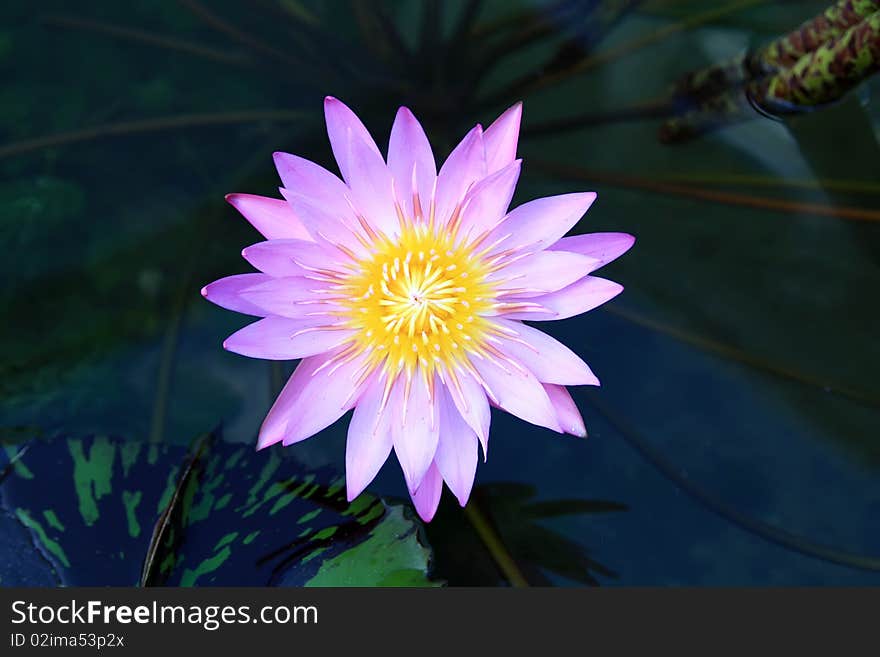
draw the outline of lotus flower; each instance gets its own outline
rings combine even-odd
[[[537,426],[585,437],[583,420],[565,385],[599,385],[591,369],[570,349],[524,321],[560,320],[589,311],[623,291],[621,285],[589,274],[627,250],[635,240],[627,234],[605,233],[564,237],[597,198],[592,191],[540,198],[507,211],[520,173],[521,160],[515,159],[522,105],[512,106],[485,131],[478,125],[469,131],[438,170],[422,126],[407,108],[399,108],[391,131],[387,162],[359,118],[341,101],[328,96],[324,104],[327,132],[343,179],[312,162],[291,154],[275,153],[283,200],[245,194],[229,194],[228,201],[267,239],[244,249],[241,255],[260,272],[223,277],[201,290],[216,305],[261,318],[226,339],[225,349],[257,359],[301,359],[260,427],[258,449],[280,442],[287,446],[311,437],[353,409],[346,439],[346,496],[353,501],[373,479],[394,449],[418,515],[429,522],[437,509],[444,481],[463,507],[474,483],[480,445],[487,454],[491,404]]]

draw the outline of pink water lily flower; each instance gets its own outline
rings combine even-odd
[[[275,153],[283,200],[235,193],[227,199],[267,239],[243,250],[243,257],[260,272],[225,277],[203,288],[202,295],[222,307],[263,318],[236,332],[223,343],[226,349],[252,358],[301,360],[260,427],[258,449],[280,442],[286,446],[309,438],[354,409],[348,429],[345,468],[348,500],[356,498],[374,478],[393,449],[420,517],[430,522],[438,506],[444,481],[463,507],[474,483],[480,445],[486,458],[491,404],[537,426],[585,437],[582,418],[565,385],[599,385],[594,373],[572,350],[523,321],[562,320],[593,309],[623,291],[621,285],[590,274],[626,251],[635,240],[628,234],[602,233],[564,237],[597,198],[592,191],[541,198],[508,210],[521,169],[516,154],[522,105],[512,106],[485,131],[478,125],[469,131],[438,170],[422,126],[407,108],[400,108],[393,123],[386,161],[362,122],[340,101],[329,96],[324,103],[327,132],[343,179],[310,161],[287,153]]]

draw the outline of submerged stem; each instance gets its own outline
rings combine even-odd
[[[115,136],[126,136],[142,133],[193,127],[203,127],[264,121],[287,122],[301,120],[304,115],[298,112],[281,110],[257,110],[252,111],[188,114],[152,119],[130,121],[108,124],[23,140],[0,147],[0,158],[15,156],[46,148]]]
[[[699,335],[695,335],[674,327],[669,326],[616,306],[606,306],[604,310],[615,316],[642,327],[668,336],[674,339],[730,360],[735,361],[778,377],[816,388],[851,400],[867,406],[880,407],[880,397],[865,391],[827,383],[821,379],[789,368],[783,365],[771,362],[730,345]]]
[[[668,183],[636,176],[588,169],[571,165],[557,164],[539,160],[531,159],[530,165],[549,174],[575,180],[588,181],[592,183],[603,183],[613,186],[638,189],[670,196],[682,197],[735,206],[748,207],[790,213],[803,213],[855,221],[880,221],[880,211],[866,208],[797,201],[714,190],[690,185]]]
[[[529,587],[528,582],[500,537],[488,519],[479,507],[476,501],[472,499],[464,509],[465,515],[484,544],[499,568],[512,587]]]
[[[252,63],[249,58],[240,53],[228,52],[174,37],[142,30],[126,26],[69,16],[57,15],[49,15],[42,19],[43,23],[49,26],[65,29],[79,30],[103,34],[123,40],[145,44],[160,48],[177,52],[182,52],[204,58],[228,64],[239,65],[246,65]]]
[[[573,76],[610,63],[645,47],[664,40],[679,33],[711,22],[746,9],[763,4],[767,4],[770,0],[738,0],[693,15],[683,20],[652,31],[644,35],[592,55],[587,54],[556,70],[544,73],[544,67],[536,74],[528,74],[516,80],[486,100],[484,104],[488,106],[502,103],[512,97],[520,97],[568,79]]]
[[[657,470],[703,507],[747,532],[792,551],[827,562],[860,570],[874,572],[880,571],[880,558],[876,557],[843,551],[831,546],[820,544],[745,514],[733,508],[691,480],[643,437],[622,417],[605,404],[600,395],[587,393],[590,405],[599,412],[626,442]]]

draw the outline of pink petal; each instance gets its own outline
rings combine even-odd
[[[518,299],[518,301],[536,303],[549,311],[525,312],[521,311],[503,314],[508,319],[543,320],[560,320],[584,313],[597,307],[613,298],[623,291],[623,285],[598,277],[588,276],[560,290],[544,295],[526,299]]]
[[[396,234],[399,225],[392,197],[391,174],[378,148],[367,130],[354,113],[339,100],[329,96],[325,99],[324,108],[328,134],[334,155],[344,179],[351,192],[351,197],[355,206],[373,226],[389,235]]]
[[[352,214],[349,203],[346,199],[350,197],[350,190],[338,177],[326,169],[315,163],[295,155],[281,152],[277,152],[273,154],[275,164],[285,189],[294,194],[305,196],[330,215],[340,217],[347,217]]]
[[[473,429],[480,441],[484,454],[484,460],[487,455],[488,441],[491,414],[488,400],[481,384],[470,374],[461,370],[456,370],[455,379],[458,383],[457,387],[449,378],[447,382],[448,390],[454,402],[459,413],[468,425]]]
[[[360,357],[340,365],[333,365],[319,370],[329,358],[324,354],[303,359],[294,371],[270,410],[261,427],[258,439],[258,450],[280,441],[287,445],[306,439],[335,422],[357,402],[363,386],[357,386],[356,377],[363,361]]]
[[[499,318],[494,321],[501,327],[505,334],[497,338],[500,342],[499,349],[506,355],[510,356],[533,372],[540,382],[564,385],[599,385],[599,381],[585,362],[576,354],[567,347],[544,332],[519,322],[505,320]]]
[[[230,276],[217,280],[202,288],[201,294],[210,301],[222,307],[233,311],[256,316],[264,317],[270,313],[252,301],[246,299],[241,296],[242,292],[271,280],[270,276],[260,273],[249,273]]]
[[[431,464],[436,450],[439,437],[439,418],[436,389],[432,400],[424,379],[419,373],[413,376],[408,400],[406,396],[405,375],[399,375],[392,392],[391,405],[391,431],[395,452],[403,470],[408,487],[411,492],[417,489]]]
[[[424,213],[428,212],[437,172],[432,150],[422,127],[410,110],[402,106],[398,111],[391,132],[388,153],[388,167],[395,182],[395,190],[407,217],[413,218],[413,194],[418,193],[421,208]],[[415,176],[416,188],[413,188],[413,176]]]
[[[242,256],[253,266],[263,272],[275,277],[303,276],[316,269],[323,268],[333,269],[335,255],[315,242],[296,239],[281,239],[261,242],[245,248],[242,252]]]
[[[488,387],[487,392],[500,408],[530,423],[561,432],[555,411],[543,386],[534,375],[526,369],[517,369],[505,362],[503,367],[490,358],[472,358],[471,362]]]
[[[566,387],[550,384],[543,384],[556,411],[559,422],[564,432],[580,437],[587,437],[587,432],[582,417],[575,403]]]
[[[438,173],[435,197],[435,216],[440,225],[445,224],[458,204],[463,201],[465,195],[470,187],[486,176],[485,154],[482,139],[482,128],[478,124],[463,139],[450,154]]]
[[[282,200],[248,194],[228,194],[225,199],[234,207],[263,235],[268,239],[292,238],[310,240],[309,234],[289,205]]]
[[[485,245],[494,245],[493,252],[521,249],[540,251],[556,242],[574,226],[589,208],[596,198],[596,194],[592,192],[568,194],[537,199],[518,206],[496,227],[485,241]]]
[[[577,254],[560,251],[539,251],[517,259],[511,264],[490,275],[489,279],[498,281],[498,289],[512,291],[525,296],[529,296],[559,290],[586,276],[596,265],[595,259]]]
[[[337,319],[331,317],[300,319],[291,319],[273,316],[264,318],[241,329],[225,340],[223,344],[225,349],[249,357],[276,360],[289,360],[307,357],[326,352],[338,347],[356,333],[352,330],[339,330],[327,325],[328,321],[333,322]]]
[[[266,310],[267,314],[278,315],[282,317],[299,318],[319,313],[325,313],[336,308],[335,303],[333,308],[323,302],[328,301],[332,304],[333,297],[327,294],[327,284],[302,277],[287,277],[283,278],[269,278],[264,282],[249,288],[240,293],[242,298],[258,307]]]
[[[355,499],[375,477],[390,454],[393,443],[390,428],[391,413],[388,408],[381,408],[385,382],[384,377],[375,375],[356,405],[348,430],[346,449],[346,482],[347,498],[349,502]]]
[[[509,108],[493,122],[485,132],[484,139],[488,173],[490,174],[508,165],[515,159],[522,114],[522,103],[519,102]]]
[[[459,414],[449,393],[444,386],[438,386],[440,419],[440,436],[434,461],[443,478],[462,506],[466,504],[471,492],[476,472],[478,459],[478,441],[474,432]]]
[[[432,464],[426,473],[420,485],[416,491],[410,494],[417,512],[421,519],[425,522],[430,522],[433,518],[439,505],[441,496],[443,479],[436,465]]]
[[[549,247],[550,250],[557,250],[578,253],[594,258],[599,262],[598,266],[602,266],[614,260],[630,249],[636,240],[633,236],[625,233],[593,233],[566,237],[561,239]]]
[[[330,214],[325,207],[318,205],[309,197],[301,194],[297,194],[285,189],[280,189],[281,193],[296,213],[314,240],[323,246],[328,247],[338,245],[351,252],[362,255],[365,253],[364,247],[356,237],[356,233],[360,230],[355,216],[350,208],[343,214]]]
[[[520,172],[521,160],[517,160],[502,169],[488,176],[474,185],[466,197],[466,202],[461,213],[461,234],[475,237],[490,230],[498,224],[506,213],[514,193]]]

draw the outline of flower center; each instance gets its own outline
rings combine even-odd
[[[491,331],[489,322],[483,315],[495,306],[495,285],[487,279],[492,268],[469,246],[455,243],[454,235],[431,229],[426,223],[408,224],[394,240],[381,236],[373,246],[373,254],[362,261],[343,285],[349,314],[348,325],[358,331],[356,341],[363,350],[369,353],[374,366],[383,362],[389,373],[413,372],[419,364],[429,374],[438,369],[445,370],[470,353],[479,353]]]

